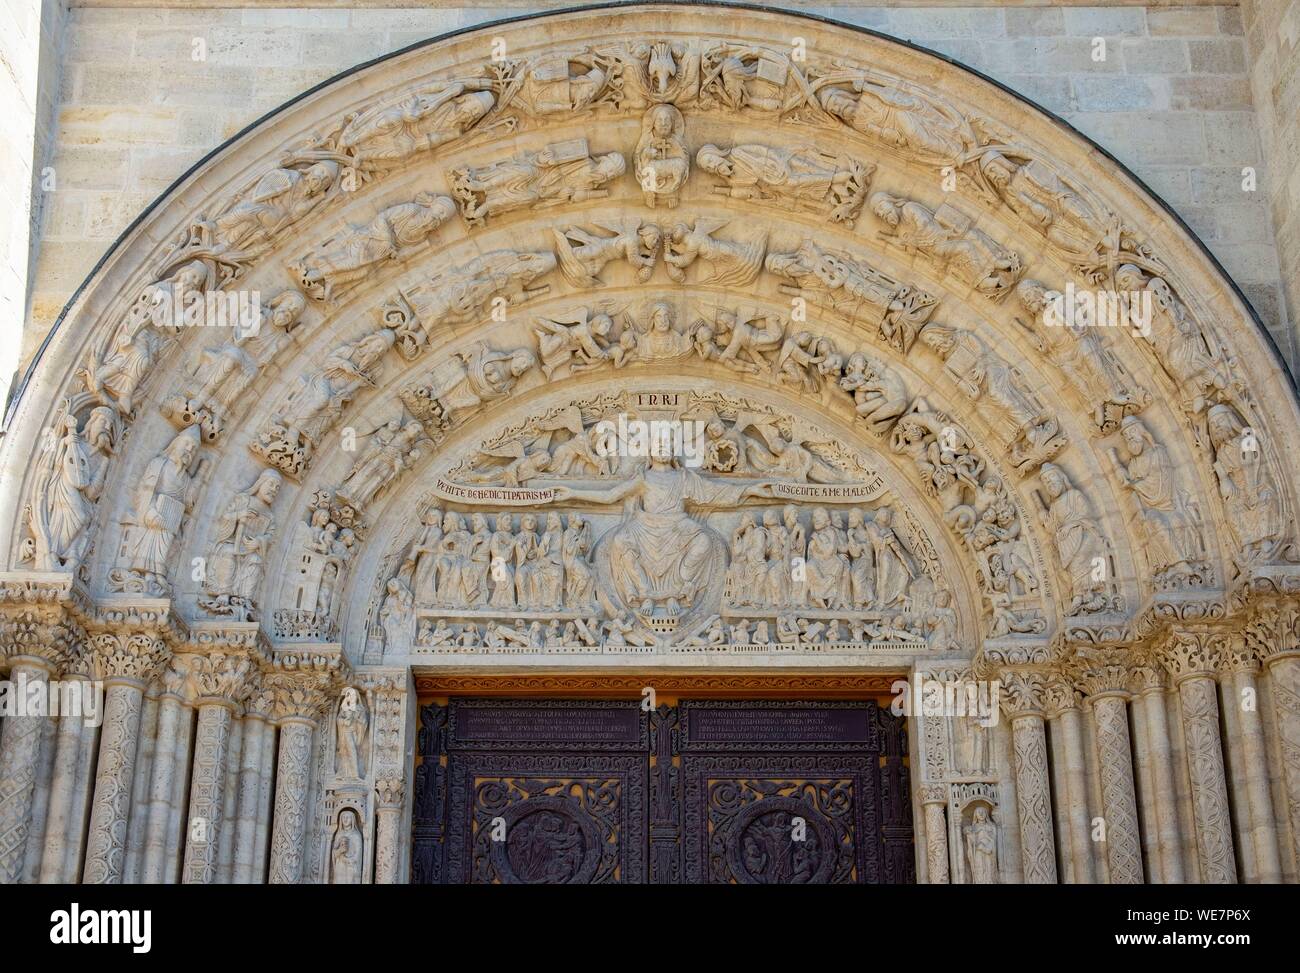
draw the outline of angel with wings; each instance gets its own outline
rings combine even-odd
[[[595,220],[592,225],[615,235],[607,236],[575,226],[562,229],[552,228],[560,270],[568,282],[575,287],[584,289],[601,286],[604,282],[598,277],[605,265],[614,260],[623,259],[633,270],[639,282],[644,283],[650,279],[657,261],[662,235],[660,228],[656,223],[643,223],[637,216],[605,222]]]
[[[804,483],[842,483],[846,478],[842,473],[822,459],[809,447],[818,445],[795,433],[785,434],[771,418],[741,412],[734,424],[734,431],[746,434],[746,456],[754,468],[764,475],[783,480]]]
[[[685,280],[685,269],[698,259],[710,263],[712,271],[699,282],[738,287],[751,284],[761,270],[766,252],[766,233],[751,241],[730,241],[713,239],[712,234],[728,224],[729,220],[699,217],[692,227],[683,222],[675,225],[666,246],[665,259],[670,277],[679,284]]]

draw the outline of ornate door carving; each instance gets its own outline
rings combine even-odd
[[[447,707],[431,704],[422,709],[421,764],[416,773],[413,876],[416,883],[535,884],[605,883],[871,884],[913,882],[911,818],[902,722],[870,702],[687,701],[646,714],[637,701],[456,699]]]

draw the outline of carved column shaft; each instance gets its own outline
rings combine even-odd
[[[273,884],[296,884],[301,880],[307,827],[307,805],[314,726],[312,721],[298,718],[284,720],[280,729],[280,750],[277,770],[269,882]]]
[[[237,884],[250,884],[261,880],[260,862],[256,858],[257,832],[263,777],[264,736],[275,732],[262,714],[250,713],[243,720],[244,728],[239,773],[232,881]]]
[[[400,778],[383,778],[377,782],[377,802],[376,807],[377,829],[375,856],[375,884],[405,884],[407,878],[402,874],[400,853],[404,784]]]
[[[1286,651],[1266,656],[1276,729],[1282,760],[1282,773],[1287,811],[1289,815],[1296,871],[1300,873],[1300,656]]]
[[[157,739],[149,793],[142,882],[154,884],[164,883],[167,875],[166,860],[169,824],[171,819],[179,731],[183,707],[183,699],[169,691],[160,696]]]
[[[234,705],[228,700],[208,698],[200,701],[198,708],[198,721],[190,789],[190,801],[186,827],[187,834],[182,879],[185,884],[211,884],[215,882],[219,835],[224,807],[224,789],[226,774],[226,757]]]
[[[1025,882],[1029,884],[1056,884],[1057,878],[1044,723],[1040,713],[1025,713],[1012,718],[1012,732],[1018,806]]]
[[[1148,746],[1145,754],[1140,755],[1148,764],[1153,782],[1157,830],[1156,845],[1160,861],[1160,877],[1165,884],[1182,884],[1186,881],[1179,830],[1176,786],[1174,777],[1165,692],[1162,683],[1154,682],[1144,688],[1135,714],[1146,721]]]
[[[140,884],[146,843],[148,812],[147,804],[150,790],[152,770],[156,757],[156,750],[160,743],[157,732],[160,704],[157,696],[147,691],[142,705],[139,738],[128,825],[123,882],[127,884]]]
[[[47,813],[41,865],[38,880],[46,884],[66,882],[65,865],[69,852],[71,826],[76,810],[75,797],[79,775],[89,773],[89,768],[82,765],[81,758],[84,715],[79,712],[65,712],[60,716],[56,740],[49,807]],[[82,691],[88,691],[89,681],[83,681]]]
[[[118,884],[123,878],[129,807],[136,759],[144,685],[138,681],[114,681],[107,686],[104,723],[102,728],[83,882],[87,884]]]
[[[251,882],[262,882],[268,874],[268,860],[272,826],[273,793],[276,770],[275,762],[277,735],[275,726],[268,723],[262,734],[262,751],[259,762],[259,789],[255,824]]]
[[[223,797],[222,826],[218,835],[219,840],[216,881],[220,884],[231,884],[233,879],[234,840],[237,832],[239,783],[245,734],[245,721],[240,718],[232,718],[225,763],[225,781],[223,787]]]
[[[1055,727],[1060,730],[1065,768],[1068,839],[1074,882],[1081,884],[1093,884],[1096,880],[1092,860],[1087,795],[1087,777],[1083,746],[1082,715],[1076,705],[1061,710],[1055,718]]]
[[[40,746],[48,716],[14,713],[4,719],[3,736],[0,740],[0,884],[17,884],[23,871],[32,814],[32,804]],[[41,694],[48,698],[47,689],[51,671],[43,660],[22,657],[12,661],[9,677],[14,687],[15,706],[24,706]]]
[[[1142,884],[1143,874],[1126,699],[1117,693],[1093,697],[1093,704],[1106,831],[1106,849],[1110,883],[1115,884]]]
[[[947,826],[945,813],[946,797],[943,787],[935,785],[933,793],[925,795],[924,804],[925,830],[926,839],[928,880],[930,884],[950,884],[950,873]]]

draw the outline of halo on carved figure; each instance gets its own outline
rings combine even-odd
[[[170,596],[181,617],[198,620],[233,603],[279,644],[344,642],[355,658],[419,642],[420,561],[397,549],[424,512],[414,502],[470,453],[469,429],[491,433],[599,390],[652,393],[667,374],[755,398],[839,432],[846,447],[875,453],[915,494],[884,518],[784,517],[778,497],[750,525],[805,544],[817,606],[855,597],[916,568],[895,520],[911,516],[956,572],[952,579],[930,577],[922,626],[950,646],[986,638],[1042,646],[1053,633],[1120,643],[1154,618],[1223,617],[1246,591],[1294,588],[1297,457],[1282,448],[1300,421],[1294,390],[1255,315],[1201,244],[1121,166],[1059,121],[974,73],[900,41],[796,13],[741,16],[720,29],[713,5],[665,5],[697,42],[663,46],[646,4],[560,11],[452,33],[361,67],[274,112],[204,159],[119,239],[69,303],[17,394],[0,458],[17,485],[0,497],[0,546],[14,570],[69,572],[93,599]],[[700,652],[767,629],[772,645],[834,643],[834,622],[801,603],[768,619],[684,608],[697,588],[721,596],[742,541],[707,526],[596,532],[580,519],[599,484],[559,485],[588,491],[578,507],[542,504],[524,558],[541,558],[535,597],[548,606],[590,585],[633,568],[629,538],[670,537],[705,567],[629,579],[603,609],[542,618],[486,614],[430,637],[481,650],[487,627],[513,651],[559,650],[597,623],[628,652],[681,626]],[[473,514],[505,512],[443,496],[428,572],[471,600],[493,598],[492,528]],[[712,441],[720,484],[747,461],[756,479],[827,487],[818,456],[789,429],[736,430],[728,417]],[[190,327],[173,302],[186,289],[210,296],[269,295],[237,331]],[[550,473],[535,442],[500,441],[483,487],[529,490]],[[1066,283],[1115,293],[1118,328],[1059,320]],[[244,587],[220,592],[184,567],[217,549]],[[875,626],[886,644],[911,629],[897,595]],[[544,460],[562,445],[567,472],[593,466],[573,436],[553,435]],[[238,501],[254,511],[216,538],[206,527]],[[278,495],[246,497],[266,469],[284,477]],[[672,179],[643,185],[632,175],[663,159]],[[538,43],[537,20],[582,40]],[[855,575],[851,541],[870,551],[872,573]],[[499,35],[512,56],[493,63],[482,52]],[[807,40],[807,61],[788,55],[795,34]],[[945,169],[957,180],[951,194],[935,190]]]

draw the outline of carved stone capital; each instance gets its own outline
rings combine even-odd
[[[1300,606],[1290,600],[1275,600],[1258,605],[1243,630],[1244,639],[1265,666],[1284,658],[1300,659]]]
[[[1040,672],[1016,670],[1001,670],[998,675],[1001,685],[1000,690],[1000,702],[1005,713],[1012,720],[1026,716],[1042,716],[1045,708],[1045,693],[1048,680],[1047,676]]]
[[[405,793],[405,782],[400,777],[387,776],[377,779],[376,784],[377,808],[382,811],[388,809],[399,809],[403,806]]]
[[[1215,678],[1221,663],[1220,644],[1222,640],[1220,633],[1207,629],[1173,630],[1159,653],[1161,663],[1169,673],[1175,685],[1187,679],[1200,677]]]
[[[942,784],[927,784],[921,786],[921,800],[923,805],[929,805],[933,804],[944,805],[947,803],[948,793],[948,789],[946,785]]]
[[[1094,698],[1110,695],[1129,696],[1133,671],[1133,653],[1124,649],[1080,649],[1072,659],[1069,668],[1074,683],[1087,697]]]
[[[91,636],[88,642],[88,648],[94,659],[95,673],[99,679],[131,681],[146,684],[157,675],[169,658],[170,651],[165,640],[157,634],[144,632],[126,633],[101,632]]]
[[[84,633],[75,614],[73,583],[70,575],[45,575],[26,577],[17,572],[0,576],[0,656],[10,661],[23,658],[58,673],[75,666],[83,651]]]
[[[1163,666],[1158,661],[1147,659],[1132,668],[1131,673],[1130,690],[1137,695],[1144,695],[1163,692],[1167,688],[1168,676]]]
[[[196,703],[216,702],[240,704],[251,689],[251,680],[257,670],[255,657],[245,652],[228,653],[214,650],[204,655],[192,655],[188,657],[190,678]]]
[[[1227,673],[1257,673],[1260,667],[1260,660],[1251,641],[1246,639],[1244,633],[1233,633],[1224,637],[1220,647],[1222,670]]]
[[[263,676],[263,686],[274,695],[273,714],[278,721],[299,720],[314,723],[318,721],[333,695],[339,688],[348,674],[348,667],[339,647],[335,646],[330,651],[317,653],[279,653],[274,656]]]
[[[1043,688],[1043,703],[1044,715],[1049,718],[1053,718],[1066,711],[1077,708],[1079,704],[1079,693],[1071,683],[1063,676],[1052,675],[1048,677]]]

